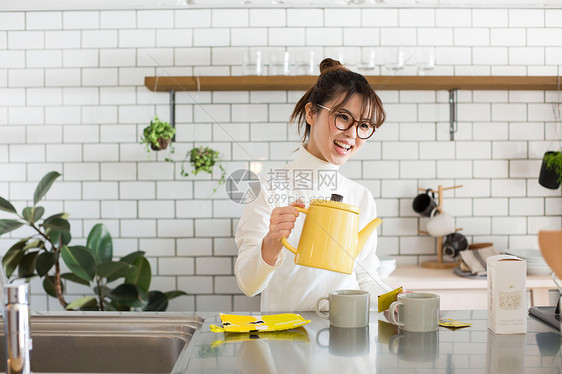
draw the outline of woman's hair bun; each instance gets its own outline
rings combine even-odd
[[[326,58],[319,64],[320,73],[323,74],[329,71],[345,70],[349,70],[343,66],[339,61],[330,58]]]

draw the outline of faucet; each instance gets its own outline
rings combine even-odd
[[[29,284],[22,280],[17,280],[10,284],[5,284],[3,288],[4,296],[4,318],[6,346],[6,357],[7,361],[6,370],[6,374],[31,374],[30,365],[30,351],[32,348],[32,343],[30,335],[29,314]]]

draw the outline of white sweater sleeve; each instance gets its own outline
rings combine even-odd
[[[235,241],[239,250],[235,266],[235,273],[239,287],[247,296],[254,296],[262,292],[267,286],[276,269],[281,266],[285,257],[283,251],[275,266],[271,266],[264,261],[261,254],[262,241],[269,229],[269,224],[272,208],[268,201],[269,194],[262,182],[261,190],[259,195],[256,200],[245,206],[235,234]]]
[[[371,296],[371,310],[378,310],[378,295],[391,291],[392,289],[380,280],[377,269],[380,262],[376,255],[377,243],[377,227],[372,233],[366,242],[361,252],[357,257],[357,261],[354,268],[357,279],[361,289],[369,292]],[[371,194],[367,191],[367,196],[364,203],[361,206],[360,229],[367,225],[371,220],[377,217],[376,207],[375,202]]]

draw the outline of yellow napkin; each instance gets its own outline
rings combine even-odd
[[[302,326],[297,328],[286,331],[280,331],[273,334],[262,334],[254,332],[252,333],[224,333],[222,339],[217,339],[211,343],[211,348],[217,347],[226,343],[260,339],[263,340],[285,340],[306,342],[306,343],[310,342],[307,331]]]
[[[310,322],[310,320],[306,320],[301,316],[297,314],[284,314],[257,316],[222,314],[221,314],[220,315],[222,326],[210,325],[211,331],[216,332],[233,332],[240,333],[255,332],[278,331],[289,330],[306,324]]]
[[[462,322],[451,319],[444,319],[439,321],[439,325],[444,327],[453,328],[453,329],[465,327],[472,326],[472,323],[470,323]]]
[[[403,288],[402,286],[398,288],[389,292],[378,296],[378,311],[379,313],[388,309],[392,303],[393,302],[397,300],[397,295],[402,292],[403,292]]]

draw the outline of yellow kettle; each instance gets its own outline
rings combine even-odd
[[[354,260],[361,251],[367,240],[373,231],[383,220],[376,218],[369,223],[359,232],[358,226],[360,209],[358,207],[337,201],[311,200],[308,208],[295,207],[298,211],[307,214],[297,249],[289,244],[286,238],[281,239],[283,246],[295,254],[295,264],[349,274],[352,272]]]

